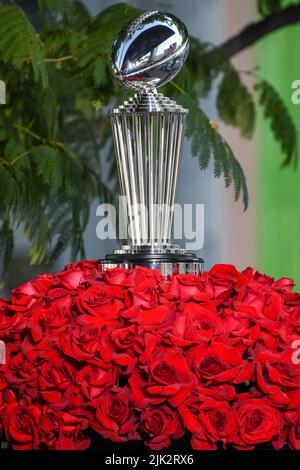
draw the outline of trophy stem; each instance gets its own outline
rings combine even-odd
[[[185,123],[188,110],[183,108],[169,98],[158,92],[156,88],[163,85],[174,78],[182,66],[187,56],[189,45],[188,33],[183,23],[177,18],[167,13],[155,11],[144,13],[126,24],[116,37],[112,47],[112,69],[115,76],[125,87],[136,90],[136,94],[111,112],[111,119],[121,193],[126,201],[128,220],[128,245],[122,246],[101,262],[104,268],[117,266],[128,267],[139,265],[160,269],[163,274],[171,274],[174,269],[183,273],[198,273],[202,268],[203,261],[179,246],[171,243],[175,196],[183,144]]]
[[[183,266],[182,272],[199,271],[201,267],[201,261],[192,254],[187,254],[184,249],[170,243],[172,230],[174,204],[178,175],[182,152],[185,125],[187,110],[181,107],[171,100],[155,90],[149,90],[138,93],[111,112],[111,118],[121,191],[126,200],[128,219],[128,246],[123,246],[107,257],[112,262],[118,258],[118,264],[140,264],[165,266],[165,270],[177,263]]]
[[[152,124],[153,118],[151,114],[146,114],[146,125],[144,129],[145,140],[146,144],[146,162],[148,174],[147,180],[148,184],[147,200],[148,208],[149,232],[150,243],[154,243],[154,193],[155,189],[154,184],[154,179],[153,156],[153,145],[151,133]]]
[[[111,116],[119,176],[122,195],[126,197],[129,221],[129,232],[128,237],[130,245],[158,245],[170,243],[172,224],[172,212],[177,184],[178,170],[180,164],[186,115],[187,111],[157,92],[145,92],[136,95],[127,102],[112,111]]]

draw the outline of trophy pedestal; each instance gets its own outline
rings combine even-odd
[[[140,266],[160,270],[163,276],[173,275],[173,273],[180,274],[199,274],[203,269],[203,259],[197,258],[195,254],[186,252],[187,251],[176,245],[167,244],[163,245],[121,246],[120,250],[115,250],[113,254],[106,255],[105,259],[101,260],[100,261],[104,269],[109,269],[117,267],[132,269],[136,266]]]
[[[117,267],[130,268],[141,266],[160,270],[165,277],[174,273],[191,274],[199,274],[203,267],[203,260],[188,252],[177,245],[171,244],[175,196],[183,144],[185,123],[188,111],[173,100],[158,92],[157,88],[172,80],[180,70],[188,54],[189,44],[188,33],[185,26],[174,16],[156,11],[144,13],[125,26],[116,37],[112,47],[111,59],[113,74],[125,87],[135,90],[135,94],[111,111],[111,119],[121,194],[126,200],[124,205],[128,216],[128,245],[124,245],[100,261],[104,269]]]

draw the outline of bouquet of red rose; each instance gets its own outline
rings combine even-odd
[[[300,449],[300,361],[298,357],[300,341],[300,295],[292,292],[293,282],[286,278],[276,281],[249,268],[240,273],[231,265],[218,265],[200,275],[176,275],[166,280],[159,271],[137,268],[132,270],[118,269],[103,271],[95,260],[70,265],[56,275],[42,275],[14,290],[9,300],[0,300],[0,339],[6,347],[6,361],[0,367],[0,441],[16,449],[86,449],[90,444],[89,430],[93,430],[104,438],[117,442],[140,439],[153,450],[168,447],[172,440],[189,433],[193,449],[215,449],[219,446],[253,450],[257,444],[270,443],[277,449],[286,445],[293,449]]]

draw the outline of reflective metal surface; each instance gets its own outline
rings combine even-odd
[[[165,277],[171,276],[173,274],[190,274],[197,275],[201,273],[203,269],[203,261],[199,259],[199,262],[192,263],[186,262],[188,263],[157,262],[139,263],[140,266],[146,267],[150,269],[158,269],[162,274]],[[102,266],[104,270],[108,269],[112,269],[118,267],[128,269],[133,269],[136,265],[133,263],[115,263],[104,261],[102,261]]]
[[[145,255],[168,254],[179,254],[184,255],[187,251],[179,245],[173,244],[167,243],[169,244],[158,244],[150,245],[152,244],[138,245],[121,245],[120,249],[114,250],[114,254],[136,254]]]
[[[168,13],[164,13],[157,11],[147,12],[126,24],[117,36],[113,44],[111,57],[111,61],[114,74],[124,86],[135,89],[146,89],[158,87],[172,80],[179,71],[187,56],[189,45],[188,33],[184,24],[176,17]]]
[[[185,122],[188,111],[169,98],[158,92],[154,87],[162,84],[174,77],[182,65],[188,50],[188,36],[186,28],[177,18],[172,15],[155,11],[146,13],[128,23],[117,36],[112,49],[112,63],[116,75],[124,85],[141,89],[132,97],[110,112],[120,184],[122,195],[126,197],[129,230],[128,241],[130,246],[139,246],[143,245],[158,246],[169,244],[173,219],[172,207],[174,203],[184,135]]]
[[[185,122],[188,111],[169,98],[157,92],[156,88],[168,82],[178,73],[188,53],[188,36],[186,28],[177,18],[172,15],[155,11],[146,13],[125,25],[114,41],[111,60],[114,73],[124,86],[138,90],[135,95],[111,111],[111,119],[121,191],[126,200],[128,219],[128,245],[123,245],[101,261],[104,270],[118,266],[130,269],[137,265],[160,270],[165,277],[173,273],[198,274],[203,269],[203,261],[179,246],[170,243],[173,218],[173,208],[183,144]]]
[[[174,103],[170,108],[165,107],[164,110],[156,111],[142,110],[137,98],[136,103],[137,112],[132,106],[125,103],[111,113],[111,118],[120,183],[122,195],[126,197],[129,227],[128,239],[130,244],[135,245],[148,244],[152,245],[170,243],[173,218],[172,207],[174,203],[183,142],[186,115],[187,111]]]
[[[188,114],[188,110],[182,107],[172,100],[161,93],[160,93],[155,89],[144,91],[140,91],[126,101],[125,101],[111,112],[115,113],[129,113],[150,112],[148,113],[157,112],[176,112],[184,114]]]

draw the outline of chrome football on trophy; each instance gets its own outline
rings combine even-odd
[[[174,203],[183,143],[185,123],[188,111],[169,98],[158,92],[157,88],[172,80],[181,68],[188,54],[189,40],[186,27],[180,20],[171,14],[156,11],[145,13],[127,23],[117,36],[112,47],[111,62],[114,75],[125,87],[135,90],[137,94],[110,112],[121,193],[125,200],[125,210],[128,215],[128,244],[124,245],[101,261],[104,268],[119,266],[128,268],[138,265],[159,269],[165,276],[175,271],[181,273],[200,273],[204,261],[187,252],[183,247],[171,243]]]

